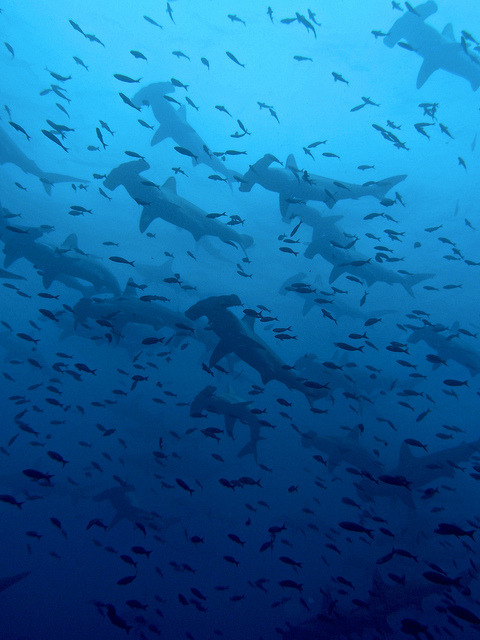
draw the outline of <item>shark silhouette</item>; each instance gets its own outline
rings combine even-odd
[[[282,218],[286,221],[289,205],[298,200],[305,202],[312,200],[324,202],[331,210],[338,200],[349,199],[357,200],[362,197],[370,196],[381,200],[391,188],[405,179],[407,175],[400,175],[375,182],[370,182],[363,185],[348,183],[304,172],[298,169],[294,156],[289,154],[284,168],[271,168],[272,163],[282,164],[272,155],[267,153],[264,157],[251,166],[241,180],[239,190],[243,192],[249,192],[256,183],[268,190],[279,193],[279,201]]]
[[[456,468],[460,463],[469,461],[472,456],[480,450],[480,438],[469,443],[463,443],[432,453],[421,456],[413,455],[408,444],[402,443],[400,451],[398,464],[395,468],[385,472],[392,476],[403,476],[408,480],[410,491],[403,487],[397,487],[385,484],[362,480],[354,486],[365,501],[370,502],[376,497],[388,497],[395,500],[401,500],[411,508],[415,508],[413,494],[416,489],[420,489],[431,483],[444,477],[451,478],[455,476]]]
[[[88,319],[109,319],[115,329],[118,340],[126,324],[132,323],[150,326],[156,330],[166,327],[174,330],[177,335],[191,335],[191,331],[185,326],[183,314],[171,310],[163,304],[153,301],[143,301],[138,298],[132,279],[130,278],[122,295],[103,299],[83,298],[77,302],[73,309],[76,324],[83,323]],[[181,329],[182,325],[186,328]]]
[[[425,23],[425,19],[437,12],[438,6],[433,0],[428,1],[414,8],[414,10],[405,11],[392,27],[384,38],[384,44],[392,49],[401,39],[406,41],[411,49],[423,58],[423,62],[419,71],[416,84],[417,88],[421,88],[434,72],[441,69],[465,79],[471,84],[472,89],[476,91],[480,85],[480,59],[469,50],[467,42],[463,38],[461,43],[455,41],[452,25],[448,23],[441,34],[431,26]]]
[[[264,438],[260,438],[260,430],[262,426],[256,415],[251,413],[249,408],[253,401],[245,401],[235,396],[231,392],[220,394],[216,393],[217,389],[214,385],[208,385],[194,398],[190,406],[190,415],[197,418],[203,410],[224,416],[226,434],[233,438],[233,431],[236,420],[250,427],[250,440],[241,450],[238,454],[238,457],[242,457],[248,454],[252,454],[257,462],[257,443]]]
[[[7,223],[9,219],[1,218],[0,223],[0,238],[4,244],[4,266],[7,267],[19,259],[23,258],[30,262],[41,274],[44,287],[49,288],[53,281],[58,281],[87,295],[87,287],[82,283],[87,282],[91,284],[97,292],[108,291],[120,294],[119,284],[114,276],[99,260],[89,256],[79,249],[76,234],[69,235],[60,247],[53,247],[37,240],[47,231],[41,227],[32,227],[15,225],[14,229]]]
[[[89,180],[61,174],[46,172],[39,168],[37,164],[24,153],[20,149],[7,134],[4,129],[0,126],[0,165],[7,164],[13,164],[17,166],[26,173],[34,175],[38,177],[42,183],[47,193],[50,194],[52,186],[56,183],[67,182],[88,183]]]
[[[387,584],[382,578],[380,572],[376,569],[373,576],[371,588],[365,606],[367,613],[363,614],[357,610],[337,609],[337,602],[330,596],[324,597],[322,612],[313,618],[282,632],[283,640],[340,640],[353,637],[375,637],[370,634],[375,630],[384,637],[390,637],[394,632],[388,621],[388,617],[405,610],[422,609],[422,601],[434,595],[441,595],[445,593],[445,586],[425,581],[409,580],[404,584]],[[466,570],[462,575],[463,583],[466,584],[472,580],[472,573]],[[434,640],[430,634],[425,639]]]
[[[197,158],[192,158],[194,164],[202,163],[231,180],[237,174],[227,169],[219,159],[209,151],[208,147],[191,125],[186,121],[186,106],[181,106],[177,111],[164,96],[175,91],[174,84],[167,82],[157,82],[142,88],[135,94],[132,101],[139,109],[144,105],[150,106],[156,119],[160,125],[150,142],[152,146],[168,138],[173,139],[179,146],[189,150]]]
[[[145,510],[135,506],[131,501],[128,494],[136,490],[133,485],[127,484],[123,486],[115,486],[100,493],[92,498],[94,502],[109,502],[115,511],[110,525],[110,529],[123,520],[127,520],[133,523],[142,522],[151,519],[151,515]]]
[[[24,572],[11,576],[0,578],[0,593],[4,591],[30,575],[32,571],[27,571],[29,572]]]
[[[253,244],[253,240],[249,235],[239,234],[231,227],[206,217],[207,213],[192,203],[177,195],[175,178],[171,177],[159,188],[145,185],[140,174],[151,167],[145,160],[139,160],[125,163],[112,170],[104,182],[104,186],[110,190],[115,190],[118,186],[123,185],[131,197],[137,202],[144,203],[139,225],[141,233],[147,229],[153,220],[160,218],[174,225],[190,232],[197,242],[203,236],[215,236],[226,243],[238,245],[245,249]]]
[[[356,467],[361,470],[367,471],[372,474],[382,473],[383,469],[383,465],[366,449],[359,443],[360,431],[359,427],[355,427],[350,430],[346,436],[330,435],[326,435],[312,431],[300,433],[301,437],[302,446],[306,448],[315,448],[328,456],[328,468],[329,472],[333,471],[337,466],[343,463]]]
[[[399,283],[414,298],[412,287],[426,279],[434,277],[434,274],[427,274],[403,275],[376,262],[352,248],[348,249],[339,248],[339,245],[345,245],[345,236],[337,223],[343,216],[322,216],[319,211],[309,206],[292,205],[289,211],[291,218],[298,218],[313,229],[311,241],[304,254],[307,258],[312,259],[318,254],[332,265],[329,281],[330,285],[337,280],[343,273],[349,273],[364,280],[367,285],[371,286],[377,282],[383,282],[390,285]]]
[[[305,386],[304,381],[299,378],[289,369],[285,365],[278,355],[262,340],[254,333],[254,324],[255,318],[247,315],[241,321],[230,311],[230,307],[241,306],[241,302],[237,295],[232,295],[215,296],[199,301],[188,309],[185,314],[189,319],[196,320],[203,316],[207,317],[210,327],[220,340],[210,357],[210,366],[214,365],[229,353],[233,353],[259,373],[264,384],[275,379],[292,389],[300,390],[309,400],[320,395],[313,389]]]
[[[408,337],[408,343],[414,344],[423,341],[430,347],[434,349],[439,357],[446,362],[451,361],[456,362],[464,367],[469,371],[470,375],[474,376],[480,373],[480,353],[476,351],[468,345],[454,332],[449,332],[445,326],[439,324],[433,325],[427,322],[424,326],[404,325],[413,332]],[[433,364],[434,369],[441,365]]]

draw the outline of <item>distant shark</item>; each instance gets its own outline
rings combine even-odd
[[[412,287],[425,279],[432,278],[435,274],[427,274],[403,275],[376,262],[352,248],[339,248],[345,244],[345,235],[337,224],[342,216],[322,216],[320,212],[312,207],[304,205],[292,205],[289,214],[293,218],[298,218],[313,229],[311,241],[304,254],[307,258],[312,259],[318,254],[332,265],[329,281],[331,285],[338,277],[345,273],[351,274],[364,280],[367,285],[371,286],[377,282],[382,282],[392,285],[397,283],[402,285],[409,295],[414,296]]]
[[[119,340],[123,329],[127,324],[131,323],[149,326],[157,331],[165,327],[172,329],[179,335],[191,335],[192,331],[190,331],[184,321],[185,319],[182,313],[171,310],[165,304],[154,301],[144,301],[139,299],[131,277],[122,294],[114,297],[102,299],[81,298],[73,308],[75,324],[82,324],[88,319],[98,320],[103,319],[108,320],[115,328],[115,332]]]
[[[88,183],[88,180],[67,175],[47,172],[40,169],[36,163],[20,150],[7,134],[4,129],[0,126],[0,165],[7,164],[13,164],[17,166],[26,173],[34,175],[38,177],[42,183],[47,193],[50,194],[52,186],[56,183],[63,182],[67,182]]]
[[[321,300],[324,295],[319,289],[323,287],[321,278],[317,275],[313,284],[309,283],[305,272],[299,272],[286,280],[281,286],[278,293],[283,296],[289,293],[293,293],[304,300],[302,315],[307,315],[310,310],[315,307],[320,308],[320,304],[315,300]],[[367,312],[347,302],[341,297],[330,293],[329,302],[327,308],[335,318],[345,316],[356,319],[366,319],[372,316],[372,310]],[[387,314],[393,313],[393,310],[384,309],[375,311],[376,315],[381,316]],[[302,288],[294,286],[302,283],[306,286]]]
[[[48,230],[41,227],[31,227],[20,225],[8,225],[9,218],[0,218],[0,239],[4,244],[4,266],[8,267],[16,261],[23,258],[30,262],[41,274],[44,287],[48,289],[53,281],[58,281],[87,295],[87,287],[82,283],[89,282],[97,292],[108,291],[120,294],[120,287],[115,277],[99,260],[89,256],[78,248],[77,238],[75,234],[69,235],[60,247],[53,247],[38,241]]]
[[[152,147],[167,138],[173,139],[181,147],[191,152],[197,158],[192,158],[194,164],[202,163],[231,180],[236,174],[226,168],[224,164],[212,153],[198,134],[186,120],[186,108],[183,104],[177,111],[164,96],[175,91],[174,85],[169,82],[157,82],[142,88],[133,97],[133,103],[140,108],[144,105],[151,106],[155,119],[161,124],[151,140]]]
[[[396,21],[384,39],[384,44],[392,49],[401,39],[405,40],[409,48],[423,58],[423,62],[419,71],[416,84],[417,88],[421,88],[434,72],[441,69],[465,79],[471,84],[472,89],[476,91],[480,85],[480,58],[470,51],[466,39],[462,38],[461,43],[455,41],[452,25],[448,23],[441,34],[431,26],[425,23],[425,19],[437,12],[438,6],[433,0],[428,1],[403,13],[401,17]]]
[[[257,462],[257,443],[264,438],[260,438],[260,430],[262,426],[257,416],[251,412],[250,407],[252,400],[245,401],[235,396],[230,392],[221,394],[216,393],[217,389],[212,385],[208,385],[194,398],[190,406],[190,415],[193,417],[199,417],[203,411],[210,412],[224,416],[226,433],[233,439],[233,431],[236,420],[250,427],[250,440],[241,450],[238,454],[238,457],[242,457],[248,454],[252,454]]]
[[[207,317],[210,327],[220,340],[210,357],[210,367],[216,364],[228,354],[233,353],[259,373],[264,384],[272,380],[277,380],[285,385],[290,389],[296,389],[302,393],[310,400],[319,397],[319,391],[305,386],[304,381],[296,376],[284,363],[280,358],[254,331],[254,317],[246,315],[241,321],[228,308],[242,305],[237,295],[232,295],[214,296],[201,300],[188,309],[185,314],[190,320],[196,320],[203,316]]]
[[[448,331],[447,327],[439,324],[435,325],[427,323],[422,326],[408,325],[404,325],[413,332],[408,337],[409,344],[415,344],[422,340],[434,350],[439,357],[446,362],[451,360],[463,366],[469,371],[470,375],[474,376],[480,373],[480,353],[465,343],[455,332]],[[435,369],[442,365],[434,365]]]
[[[253,165],[250,168],[241,180],[239,190],[243,192],[249,192],[255,184],[259,184],[266,189],[278,193],[281,213],[284,220],[288,220],[287,213],[290,204],[294,204],[298,201],[305,202],[312,200],[325,203],[329,209],[333,208],[338,200],[349,199],[356,199],[369,196],[382,200],[390,189],[407,177],[406,175],[400,175],[375,182],[369,182],[363,185],[348,183],[312,174],[299,170],[293,155],[289,155],[284,167],[278,168],[271,168],[272,163],[282,164],[271,154],[267,154]]]
[[[128,495],[136,489],[133,485],[127,485],[123,486],[115,486],[104,491],[93,497],[93,502],[109,502],[115,511],[110,525],[110,529],[123,520],[129,521],[133,523],[142,522],[146,520],[151,520],[151,514],[144,510],[134,505]]]
[[[445,594],[445,586],[426,581],[409,580],[402,584],[387,584],[382,578],[380,572],[376,568],[373,578],[369,596],[365,603],[366,613],[362,613],[357,609],[348,611],[343,608],[337,611],[336,602],[330,598],[324,598],[323,611],[314,618],[282,632],[282,640],[343,640],[347,638],[374,637],[380,637],[371,635],[375,629],[383,638],[391,637],[394,632],[388,621],[389,617],[402,611],[407,611],[413,609],[422,609],[422,601],[431,596]],[[465,584],[472,580],[471,572],[463,572],[462,577]],[[424,636],[425,640],[433,640],[433,636],[429,634]]]
[[[413,493],[416,489],[420,489],[442,478],[453,478],[460,463],[468,462],[473,455],[480,450],[480,438],[472,442],[459,444],[433,453],[417,456],[412,454],[408,444],[402,443],[397,466],[385,473],[391,476],[402,476],[408,481],[410,490],[403,486],[397,487],[386,484],[373,482],[369,480],[362,480],[355,485],[359,493],[366,502],[372,502],[377,497],[388,497],[396,501],[402,501],[411,508],[415,507]]]
[[[245,234],[239,234],[232,227],[207,217],[207,213],[194,204],[177,195],[175,178],[171,177],[160,187],[146,185],[140,174],[151,167],[145,160],[140,160],[124,163],[111,171],[104,182],[104,186],[110,190],[114,190],[122,184],[132,198],[143,207],[139,225],[141,233],[147,229],[153,220],[160,218],[174,225],[190,232],[196,241],[205,236],[214,236],[226,243],[241,246],[244,250],[253,244],[253,238]]]
[[[0,593],[4,591],[20,581],[24,579],[30,575],[32,571],[27,571],[29,572],[25,572],[11,576],[0,578]]]
[[[315,448],[328,456],[328,468],[329,472],[333,471],[337,466],[343,463],[374,474],[382,473],[384,467],[372,454],[359,443],[360,431],[359,427],[353,427],[346,436],[330,435],[326,435],[317,431],[300,432],[302,445],[306,448]]]

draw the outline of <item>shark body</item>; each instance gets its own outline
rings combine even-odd
[[[431,26],[425,23],[425,19],[437,12],[438,6],[433,0],[428,1],[415,7],[414,11],[405,11],[402,15],[394,24],[384,39],[384,44],[392,49],[400,40],[405,40],[412,50],[424,59],[419,71],[416,84],[417,88],[421,88],[434,72],[441,69],[465,79],[469,82],[474,92],[480,87],[480,58],[470,51],[464,38],[461,42],[455,41],[452,25],[447,23],[441,34]]]
[[[123,163],[111,171],[104,182],[104,186],[110,190],[114,190],[122,184],[130,196],[138,203],[144,203],[139,225],[142,234],[157,217],[174,225],[190,232],[196,241],[205,236],[214,236],[227,243],[238,245],[245,249],[253,244],[253,239],[245,234],[239,234],[231,227],[207,217],[207,212],[177,194],[175,178],[171,177],[158,189],[144,184],[141,173],[150,168],[149,164],[144,159]]]
[[[281,163],[271,154],[266,154],[264,157],[251,166],[241,181],[239,190],[243,192],[249,192],[256,183],[268,190],[278,193],[281,213],[284,220],[288,219],[289,206],[297,201],[307,202],[312,200],[325,203],[331,210],[339,200],[350,199],[356,200],[360,198],[370,196],[381,200],[391,188],[405,179],[407,175],[399,175],[376,182],[372,182],[362,185],[337,181],[333,179],[308,173],[308,180],[304,172],[299,170],[293,155],[289,155],[284,167],[272,168],[273,163]]]
[[[227,169],[223,163],[214,155],[210,152],[206,144],[195,130],[186,120],[186,108],[183,104],[179,109],[175,109],[172,105],[164,96],[175,91],[174,85],[169,82],[159,82],[148,85],[139,90],[133,98],[133,103],[139,108],[146,105],[151,107],[154,116],[160,126],[155,133],[151,141],[152,146],[156,145],[166,139],[173,139],[177,145],[191,152],[197,158],[192,158],[195,164],[205,164],[218,173],[230,179],[234,177],[235,173]]]
[[[88,180],[67,175],[48,172],[43,170],[17,146],[0,125],[0,165],[7,164],[13,164],[19,167],[25,173],[34,175],[39,178],[48,194],[50,194],[52,186],[56,183],[67,182],[88,183]]]

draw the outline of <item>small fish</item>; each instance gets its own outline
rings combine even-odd
[[[240,63],[236,57],[235,56],[235,55],[228,51],[226,51],[226,54],[233,62],[242,67],[245,68],[245,64]]]

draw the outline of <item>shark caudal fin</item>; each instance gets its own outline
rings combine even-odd
[[[64,182],[89,183],[89,180],[61,174],[51,173],[44,173],[39,177],[42,183],[47,194],[50,195],[51,193],[52,186],[57,183]]]
[[[434,278],[435,274],[424,273],[422,274],[418,274],[411,276],[407,276],[402,280],[402,284],[407,292],[408,292],[410,296],[415,297],[413,292],[412,287],[421,282],[427,279]]]
[[[393,187],[407,178],[407,174],[401,174],[384,179],[376,182],[372,187],[372,194],[380,200],[385,197],[389,190],[393,188]]]

